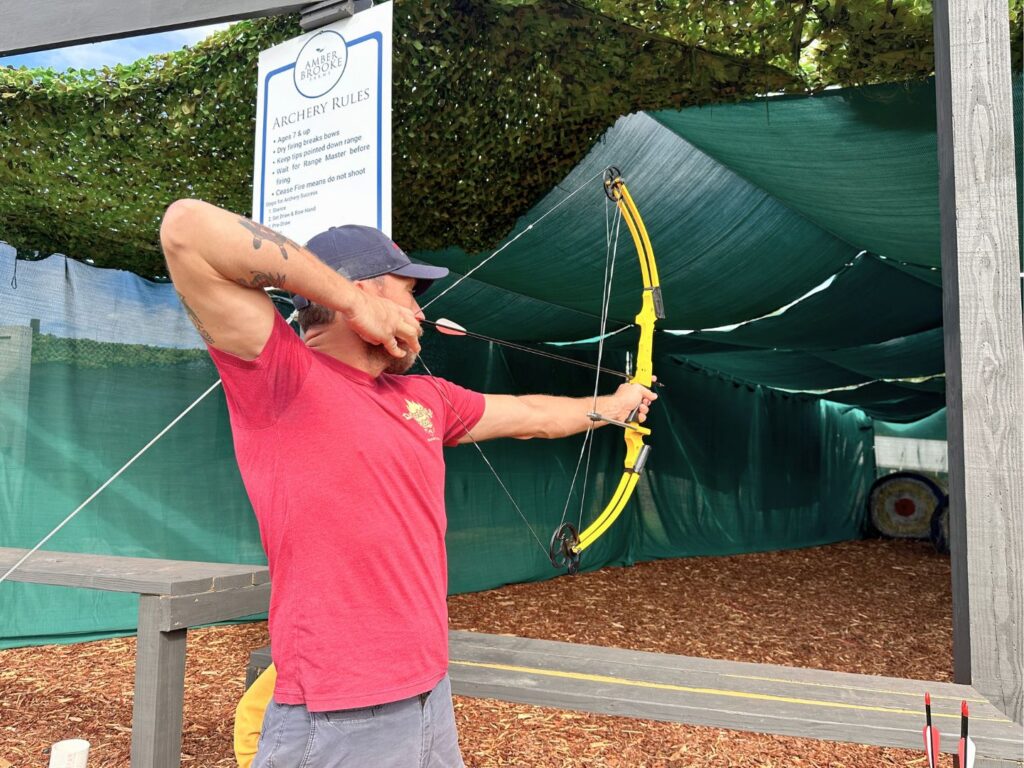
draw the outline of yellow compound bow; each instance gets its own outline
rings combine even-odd
[[[640,425],[637,418],[638,407],[622,422],[617,422],[594,413],[590,414],[591,419],[607,421],[623,428],[626,447],[623,474],[611,499],[597,518],[580,532],[569,522],[561,523],[552,537],[547,554],[555,568],[566,568],[571,575],[578,570],[580,554],[610,528],[622,512],[633,493],[650,452],[650,446],[644,443],[644,437],[651,434],[650,429]],[[605,193],[615,203],[631,234],[637,251],[643,283],[642,305],[634,320],[640,330],[635,369],[629,381],[650,388],[653,383],[653,338],[656,321],[665,317],[658,274],[652,247],[643,221],[617,168],[611,167],[605,171],[604,181]]]

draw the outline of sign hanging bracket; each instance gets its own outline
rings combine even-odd
[[[374,0],[323,0],[322,2],[314,3],[305,7],[301,10],[300,23],[301,28],[306,32],[319,28],[339,20],[350,17],[359,12],[371,8]]]

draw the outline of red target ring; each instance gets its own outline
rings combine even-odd
[[[896,538],[930,539],[932,534],[932,517],[944,499],[944,494],[936,483],[924,475],[912,472],[898,472],[878,478],[869,491],[867,507],[871,525],[880,535]]]

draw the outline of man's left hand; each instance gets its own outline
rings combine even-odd
[[[628,417],[638,406],[637,420],[640,424],[646,421],[650,406],[659,397],[656,393],[642,385],[630,383],[621,384],[614,394],[608,396],[602,404],[601,415],[624,423]]]

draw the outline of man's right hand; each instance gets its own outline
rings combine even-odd
[[[368,343],[379,345],[395,358],[405,358],[409,352],[419,354],[421,330],[415,310],[362,289],[319,260],[315,255],[265,226],[200,201],[182,199],[169,207],[161,227],[161,240],[170,275],[187,312],[206,343],[247,360],[258,357],[270,334],[276,310],[262,289],[271,285],[301,294],[311,301],[343,313],[353,330]]]
[[[363,340],[371,344],[380,345],[391,355],[397,358],[405,358],[410,351],[414,356],[420,352],[419,338],[422,334],[422,329],[413,311],[390,300],[361,291],[357,295],[361,298],[353,308],[345,313],[348,324]]]

